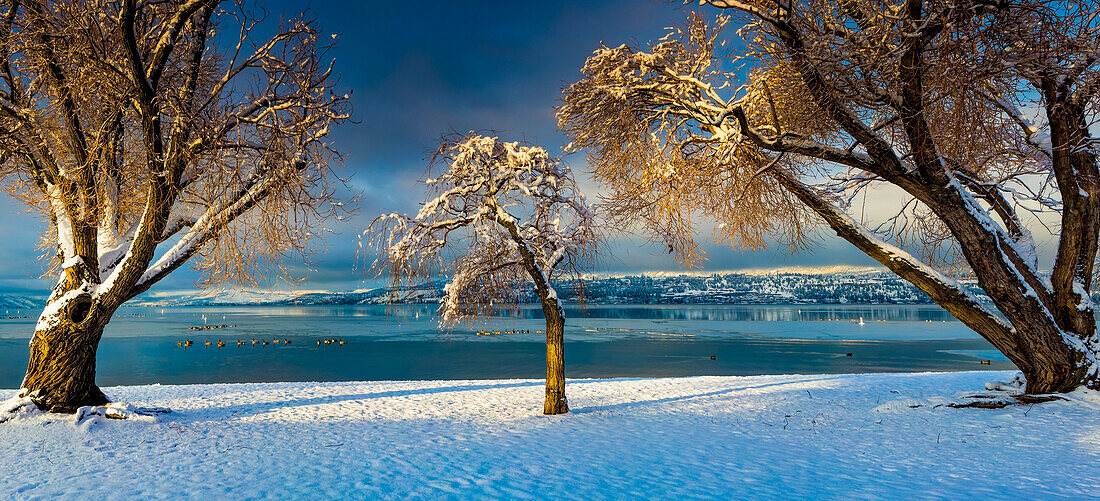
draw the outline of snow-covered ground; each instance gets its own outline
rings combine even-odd
[[[110,397],[138,406],[168,406],[173,414],[121,421],[95,418],[74,425],[73,417],[29,416],[0,423],[0,499],[104,496],[108,499],[187,497],[202,499],[305,498],[466,499],[470,498],[663,499],[815,498],[834,499],[1083,499],[1100,497],[1100,398],[1094,393],[1073,393],[1072,400],[992,410],[938,406],[1013,374],[1001,372],[852,375],[802,375],[658,379],[569,380],[570,415],[542,417],[542,382],[518,380],[251,384],[119,387],[105,389]],[[13,398],[15,391],[3,390],[0,399]]]

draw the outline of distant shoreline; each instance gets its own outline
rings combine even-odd
[[[554,283],[561,298],[568,303],[578,304],[581,299],[588,305],[727,305],[736,306],[759,305],[912,305],[935,304],[928,296],[893,273],[868,269],[848,269],[825,273],[767,270],[759,270],[734,273],[662,273],[627,275],[591,275],[585,280],[583,290],[576,290],[571,283]],[[397,288],[385,287],[347,291],[239,289],[154,292],[136,298],[129,304],[150,307],[217,306],[277,306],[419,304],[436,304],[442,299],[445,280],[438,279],[421,284]],[[0,294],[0,310],[44,304],[45,296]],[[987,297],[973,281],[961,280],[962,284],[971,290],[980,301]],[[520,302],[534,304],[538,302],[530,291],[516,291]]]

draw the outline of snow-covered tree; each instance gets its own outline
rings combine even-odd
[[[778,242],[798,249],[812,239],[819,222],[920,289],[995,346],[1022,370],[1030,393],[1064,392],[1085,385],[1098,389],[1098,341],[1091,294],[1100,228],[1100,181],[1096,141],[1089,132],[1100,112],[1100,11],[1093,0],[712,0],[701,2],[726,10],[711,23],[698,16],[645,47],[602,47],[585,62],[582,79],[566,89],[558,123],[588,154],[597,177],[612,188],[612,216],[645,224],[689,264],[701,259],[693,233],[700,214],[718,221],[718,235],[735,245],[758,249]],[[892,195],[898,210],[886,216],[865,215],[858,197],[871,187]],[[1057,254],[1047,268],[1040,264],[1030,230],[1043,224],[1058,238]],[[954,272],[972,273],[998,312],[982,303],[952,278]],[[745,22],[733,37],[723,33],[729,13]]]
[[[431,165],[443,171],[425,180],[428,198],[416,216],[393,213],[378,217],[365,233],[371,246],[379,252],[374,268],[380,273],[390,273],[396,289],[403,283],[434,277],[441,271],[450,275],[439,311],[442,326],[492,313],[501,307],[517,306],[522,289],[534,288],[546,320],[547,368],[545,414],[568,413],[565,385],[563,333],[565,320],[562,304],[551,282],[565,277],[580,285],[580,266],[591,261],[599,240],[593,216],[568,167],[551,157],[543,148],[471,134],[458,140],[444,142]]]
[[[320,218],[337,208],[330,203],[333,152],[324,141],[330,126],[347,119],[347,95],[334,95],[331,61],[325,54],[330,44],[309,20],[290,20],[262,29],[272,37],[258,40],[251,35],[262,19],[242,2],[210,0],[86,0],[80,1],[8,0],[0,9],[0,176],[8,193],[41,213],[49,228],[43,239],[53,263],[49,273],[59,279],[35,328],[23,390],[40,408],[67,413],[81,406],[106,404],[107,398],[95,384],[96,351],[104,328],[118,307],[191,260],[204,273],[205,283],[248,282],[290,253],[306,254]]]

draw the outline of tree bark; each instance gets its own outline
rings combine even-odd
[[[564,342],[564,313],[555,299],[542,299],[542,306],[546,320],[546,386],[544,410],[544,414],[549,415],[563,414],[569,412],[565,391]]]
[[[1036,338],[1030,335],[1019,336],[1024,346],[1019,353],[1005,353],[1023,373],[1026,383],[1026,393],[1031,394],[1045,394],[1070,392],[1082,386],[1097,388],[1097,382],[1094,374],[1090,374],[1090,367],[1085,362],[1085,356],[1066,344],[1052,344],[1031,342]]]
[[[71,413],[84,406],[104,405],[110,401],[95,384],[96,352],[106,324],[105,320],[88,315],[90,299],[86,302],[72,300],[49,327],[36,331],[30,345],[30,356],[26,375],[22,385],[24,394],[30,397],[40,409],[48,412]]]

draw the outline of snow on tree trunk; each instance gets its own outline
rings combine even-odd
[[[30,355],[26,375],[22,385],[22,395],[30,397],[41,409],[51,412],[70,413],[83,406],[96,406],[108,403],[108,399],[95,383],[97,348],[108,318],[89,315],[90,299],[81,297],[67,303],[63,309],[51,313],[49,305],[39,325],[44,328],[37,329],[30,344]],[[45,318],[49,314],[52,318]]]

